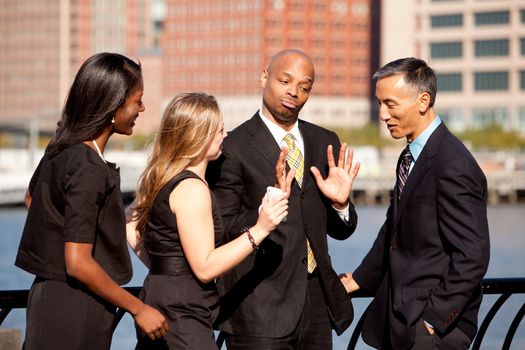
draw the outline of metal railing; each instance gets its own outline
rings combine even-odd
[[[498,312],[512,294],[525,294],[525,278],[488,278],[483,280],[483,291],[484,295],[500,295],[488,311],[480,325],[478,332],[472,344],[472,350],[479,350],[482,342],[489,326]],[[29,290],[7,290],[5,291],[0,291],[0,327],[11,310],[26,307]],[[525,296],[523,303],[516,313],[508,329],[503,341],[502,350],[509,350],[520,323],[525,315]],[[355,349],[361,334],[362,326],[368,308],[363,313],[357,322],[347,348],[349,350]],[[123,310],[118,310],[117,317],[114,325],[115,329],[125,313]],[[139,294],[141,287],[125,287],[128,291],[135,295]],[[372,296],[362,292],[354,293],[354,298],[369,298]],[[221,348],[224,341],[222,334],[218,334],[217,345]]]

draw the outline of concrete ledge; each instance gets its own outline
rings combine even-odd
[[[17,329],[0,329],[0,350],[20,350],[22,346],[21,343],[21,331]]]

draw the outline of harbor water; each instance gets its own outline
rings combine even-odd
[[[511,277],[525,277],[525,204],[490,206],[488,211],[491,240],[491,259],[486,277],[494,278]],[[385,217],[386,206],[358,206],[359,223],[356,232],[346,241],[329,240],[331,258],[336,272],[352,271],[359,263],[370,247]],[[19,208],[0,208],[0,290],[29,289],[34,277],[13,265],[26,216],[26,209]],[[525,300],[525,295],[513,295],[501,309],[489,327],[481,349],[500,349],[512,319]],[[135,345],[135,335],[132,318],[126,314],[118,327],[113,339],[112,349],[117,350],[133,349]],[[3,328],[16,328],[25,331],[25,309],[12,311],[1,326]],[[141,286],[147,270],[132,253],[134,276],[128,286]],[[334,335],[334,350],[344,350],[347,346],[357,319],[351,327],[341,336]],[[514,338],[511,349],[525,349],[525,321],[522,321]],[[355,317],[359,317],[371,299],[354,299]],[[497,297],[491,295],[484,298],[480,313],[481,320]],[[360,340],[357,349],[371,349]]]

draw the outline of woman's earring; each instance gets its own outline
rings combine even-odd
[[[113,116],[111,123],[114,124],[115,123],[115,119]]]

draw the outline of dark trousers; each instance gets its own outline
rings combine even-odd
[[[316,349],[323,350],[332,349],[332,334],[329,316],[321,285],[318,276],[314,275],[308,275],[306,299],[302,314],[295,330],[287,336],[280,338],[252,337],[239,335],[228,335],[226,339],[227,350],[246,350],[297,349],[312,350]]]
[[[88,350],[95,349],[99,350],[110,349],[111,340],[113,332],[112,328],[115,317],[116,308],[93,295],[77,282],[65,282],[49,280],[42,280],[37,278],[32,286],[29,296],[27,308],[26,336],[24,346],[24,350]]]
[[[423,320],[419,320],[416,326],[416,332],[415,343],[411,349],[412,350],[465,350],[469,348],[471,341],[466,334],[457,327],[456,327],[449,333],[441,337],[435,333],[432,335],[427,330]]]

